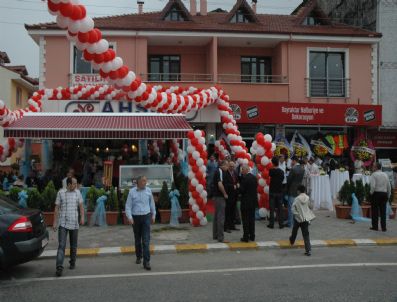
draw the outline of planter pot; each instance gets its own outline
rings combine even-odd
[[[191,210],[187,209],[182,209],[182,215],[179,219],[179,222],[182,223],[188,223],[190,222],[189,211]]]
[[[125,211],[122,211],[123,223],[124,225],[128,225],[128,223],[129,225],[128,220],[126,216]]]
[[[371,205],[366,204],[362,204],[361,207],[362,209],[363,217],[371,218]]]
[[[159,212],[160,216],[160,221],[162,224],[166,224],[170,223],[171,210],[161,210],[160,208]]]
[[[93,213],[94,212],[87,212],[86,216],[87,220],[86,222],[85,220],[85,225],[89,225],[90,223],[91,217]]]
[[[351,210],[351,206],[335,205],[336,218],[337,217],[339,219],[349,219],[351,218],[350,214]]]
[[[108,211],[106,213],[106,223],[109,225],[117,225],[119,213],[120,212]]]
[[[54,221],[54,212],[42,212],[45,222],[47,226],[52,226]]]

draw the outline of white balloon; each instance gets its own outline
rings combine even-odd
[[[89,44],[85,43],[82,43],[77,39],[75,44],[77,49],[78,49],[81,51],[86,50]]]
[[[266,194],[269,194],[269,186],[265,186],[264,191]]]
[[[271,142],[272,142],[272,136],[270,134],[266,134],[264,137],[266,141]]]
[[[103,39],[101,39],[97,44],[97,46],[96,53],[99,54],[106,52],[109,48],[109,44],[107,40]]]
[[[193,204],[195,205],[192,205],[192,211],[196,213],[199,211],[199,208],[197,204]]]
[[[196,217],[201,220],[203,217],[204,219],[204,214],[200,209],[198,212],[197,210]]]
[[[92,18],[88,16],[86,16],[82,21],[81,19],[80,32],[85,33],[89,32],[90,31],[94,28],[94,22]]]
[[[205,138],[203,137],[199,137],[201,138],[198,138],[199,143],[203,145],[205,144]]]
[[[262,178],[261,177],[258,181],[258,184],[262,187],[264,187],[266,184],[265,180]]]
[[[263,147],[259,146],[257,149],[257,150],[256,154],[260,156],[263,156],[265,153],[265,151]]]
[[[199,183],[197,179],[195,178],[194,177],[191,181],[192,186],[196,187],[196,185],[197,187]]]
[[[202,133],[201,130],[195,130],[194,133],[195,137],[198,138],[202,137]]]
[[[261,164],[264,166],[268,165],[270,161],[268,157],[267,156],[263,156],[261,160]]]
[[[196,191],[200,193],[204,191],[204,189],[203,185],[199,184],[196,188]]]
[[[68,27],[68,31],[70,31],[72,33],[78,33],[80,30],[82,22],[78,20],[79,21],[75,21],[71,20],[69,23]]]
[[[123,66],[123,62],[122,58],[118,57],[114,57],[116,58],[112,61],[112,68],[113,66],[112,70],[114,71],[118,69]]]
[[[198,160],[200,157],[200,153],[198,151],[194,151],[192,154],[192,157],[196,160]]]
[[[268,216],[268,212],[266,208],[260,208],[259,211],[259,216],[262,218],[264,218]]]
[[[200,167],[204,165],[204,160],[201,158],[199,158],[196,162],[197,166]]]
[[[275,143],[272,143],[271,151],[274,152],[275,151],[277,147]]]
[[[194,199],[193,198],[189,198],[189,201],[188,201],[190,205],[194,205],[196,203]]]
[[[206,217],[203,217],[200,221],[200,225],[203,226],[207,225],[208,223],[208,221]]]
[[[63,29],[64,29],[68,28],[69,24],[69,21],[70,19],[60,14],[60,15],[57,16],[56,21],[59,27]]]

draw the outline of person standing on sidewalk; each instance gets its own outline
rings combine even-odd
[[[289,238],[290,244],[294,245],[296,239],[297,233],[299,228],[301,228],[303,239],[304,239],[305,253],[306,256],[311,256],[311,247],[309,233],[309,227],[310,221],[312,221],[315,217],[314,213],[309,209],[310,200],[309,196],[304,193],[306,189],[303,185],[299,185],[297,189],[298,195],[295,199],[292,206],[292,210],[294,219],[294,222],[291,236]]]
[[[292,227],[293,225],[293,216],[291,208],[296,196],[298,195],[297,190],[298,186],[302,185],[303,180],[305,172],[303,166],[298,163],[298,158],[294,156],[291,160],[291,169],[288,176],[287,181],[288,203],[288,224],[287,222],[288,227]]]
[[[270,205],[270,219],[269,223],[267,227],[273,229],[274,227],[274,212],[277,208],[277,218],[279,225],[280,230],[284,227],[283,212],[283,188],[284,174],[283,170],[279,168],[279,161],[277,157],[273,157],[272,160],[273,168],[269,172],[270,180],[269,193],[270,201],[269,199]]]
[[[258,204],[257,184],[257,179],[250,171],[250,167],[247,165],[243,165],[241,169],[242,175],[239,191],[240,189],[241,196],[241,215],[243,227],[243,236],[241,239],[242,242],[255,241],[255,209]]]
[[[235,222],[237,203],[237,182],[238,184],[237,176],[235,172],[235,165],[234,161],[229,161],[228,166],[228,170],[225,174],[224,182],[223,182],[228,198],[226,201],[225,216],[225,232],[229,233],[233,230],[239,231],[235,226]]]
[[[378,231],[378,221],[380,215],[381,230],[386,233],[386,213],[387,203],[390,197],[391,193],[391,187],[388,175],[380,170],[382,167],[380,163],[375,163],[374,168],[375,172],[371,175],[370,182],[370,192],[372,196],[371,208],[372,214],[371,221],[372,219],[372,225],[371,230]]]
[[[53,227],[54,231],[58,231],[58,248],[56,262],[56,276],[61,277],[63,270],[63,264],[64,260],[67,235],[69,232],[70,246],[70,269],[75,269],[77,250],[79,222],[78,216],[79,217],[78,209],[80,209],[80,224],[84,225],[84,211],[83,200],[80,191],[76,190],[77,180],[69,176],[66,180],[66,189],[63,188],[58,191],[55,203],[54,220]]]
[[[220,164],[220,168],[216,171],[214,175],[213,196],[215,210],[213,222],[213,239],[223,243],[224,241],[225,212],[226,202],[228,197],[223,183],[225,174],[228,173],[228,160],[223,160]]]
[[[137,179],[137,186],[130,189],[127,199],[125,209],[127,219],[128,217],[129,224],[133,226],[136,258],[136,264],[140,264],[143,256],[143,267],[147,270],[151,270],[150,261],[150,235],[151,223],[155,223],[156,211],[153,195],[151,189],[146,186],[147,182],[146,176],[139,176]]]

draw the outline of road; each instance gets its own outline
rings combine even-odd
[[[166,255],[154,255],[151,262],[153,270],[149,272],[134,263],[135,257],[131,255],[83,258],[79,258],[76,270],[70,271],[67,267],[62,278],[54,277],[55,259],[37,260],[0,273],[0,302],[45,301],[90,301],[94,302],[111,301],[269,301],[397,301],[397,247],[383,247],[319,248],[314,250],[311,257],[304,256],[302,249],[284,250],[248,251],[232,251],[205,253]]]

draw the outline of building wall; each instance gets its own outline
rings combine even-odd
[[[40,83],[46,88],[55,88],[60,86],[65,87],[69,86],[69,78],[71,62],[72,55],[71,52],[70,42],[64,37],[51,36],[46,38],[45,52],[45,61],[44,63],[45,71],[44,75],[45,79],[44,83]]]

